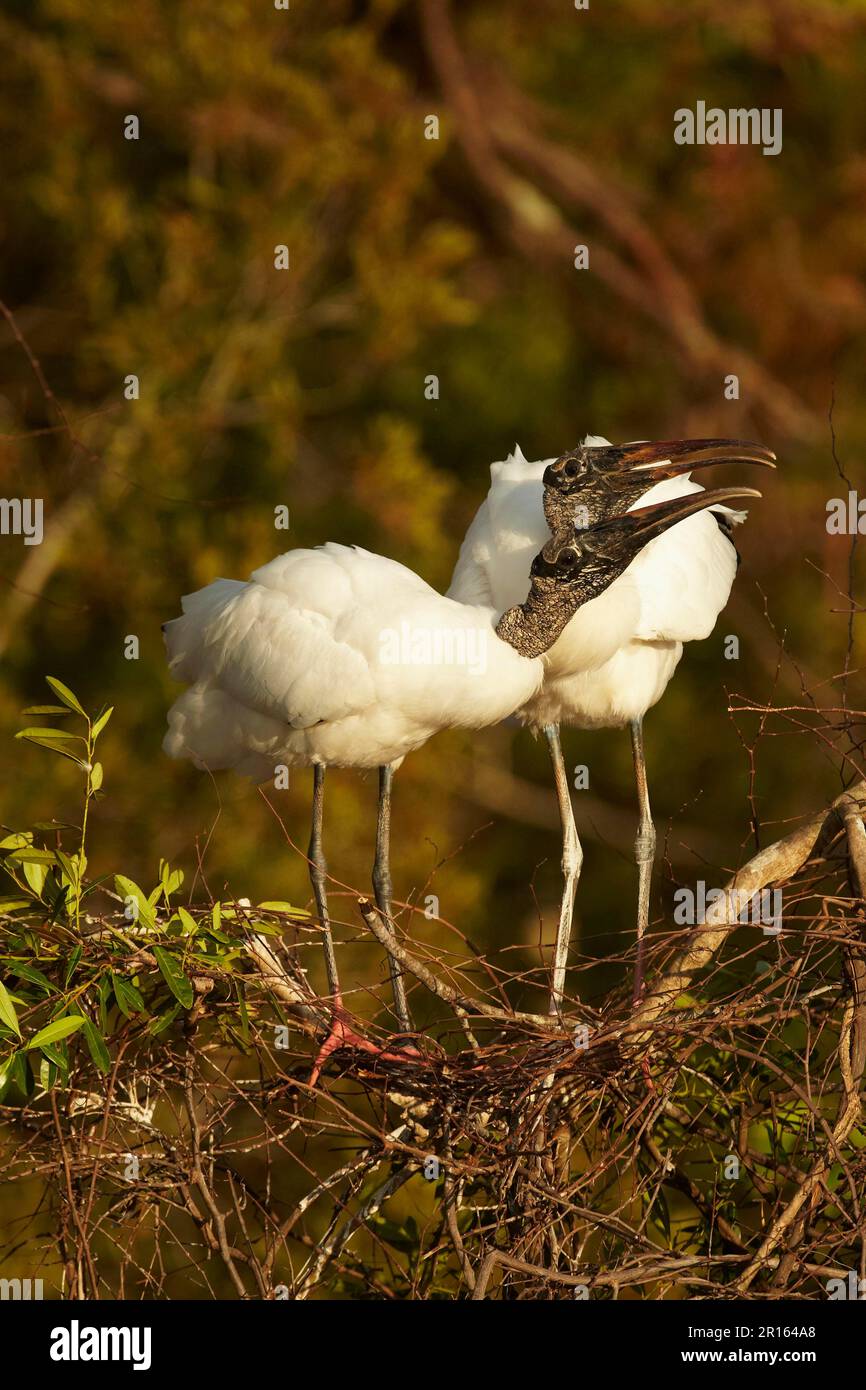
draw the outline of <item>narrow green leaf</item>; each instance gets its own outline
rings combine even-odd
[[[195,934],[197,930],[197,925],[194,918],[183,906],[177,908],[177,915],[180,921],[185,934]]]
[[[28,1096],[32,1088],[32,1080],[29,1059],[20,1051],[14,1055],[6,1080],[14,1082],[23,1096]]]
[[[50,715],[64,717],[68,717],[70,710],[64,706],[46,704],[29,706],[20,712],[25,715]]]
[[[166,895],[170,897],[173,894],[181,887],[184,881],[184,873],[181,869],[170,870],[168,865],[165,865],[161,881]]]
[[[97,718],[92,727],[92,736],[95,740],[105,727],[110,719],[113,712],[113,707],[109,707]]]
[[[60,1047],[55,1047],[50,1044],[46,1044],[41,1049],[44,1056],[60,1071],[64,1084],[68,1081],[69,1069],[69,1058],[65,1044]]]
[[[109,971],[100,977],[98,988],[98,1000],[99,1020],[103,1032],[108,1031],[108,1003],[112,988],[112,979]]]
[[[51,741],[56,740],[66,742],[76,741],[86,743],[81,736],[65,730],[55,729],[49,726],[32,726],[19,731],[15,734],[16,738],[32,739],[35,741],[37,737],[44,741],[47,740]]]
[[[43,739],[30,734],[18,733],[15,738],[22,738],[36,745],[47,749],[76,763],[79,767],[84,768],[85,764],[83,759],[60,745],[60,741]]]
[[[8,857],[11,861],[21,863],[32,863],[48,865],[56,864],[56,857],[54,852],[29,848],[11,851]]]
[[[39,1031],[26,1045],[27,1051],[38,1047],[42,1048],[69,1036],[83,1026],[85,1019],[81,1016],[68,1015],[55,1020]]]
[[[77,857],[74,859],[69,856],[62,850],[58,849],[56,853],[57,860],[70,884],[77,886],[80,875]]]
[[[160,970],[171,991],[180,1004],[187,1009],[192,1006],[194,994],[193,988],[191,983],[174,958],[164,948],[157,946],[154,951]]]
[[[178,1016],[181,1010],[181,1006],[178,1002],[172,1008],[162,1015],[152,1020],[148,1025],[148,1031],[153,1035],[157,1035],[163,1032],[173,1023]]]
[[[16,1011],[13,1003],[4,985],[0,982],[0,1020],[13,1030],[20,1039],[21,1031]]]
[[[307,917],[310,915],[306,910],[298,908],[286,901],[278,900],[261,902],[258,905],[259,910],[289,913],[298,917]]]
[[[122,875],[116,875],[114,880],[116,891],[124,900],[126,914],[129,920],[135,920],[136,916],[144,925],[152,927],[156,925],[156,919],[147,897],[134,881]]]
[[[52,1090],[59,1076],[59,1069],[48,1060],[47,1056],[44,1055],[40,1060],[39,1072],[40,1084],[45,1092]]]
[[[38,969],[26,962],[10,963],[10,968],[13,974],[38,986],[47,992],[52,992],[54,987],[44,974]]]
[[[103,781],[103,768],[101,762],[95,762],[92,767],[91,772],[91,790],[96,791],[101,788]]]
[[[65,706],[86,718],[86,712],[72,691],[57,678],[49,676],[45,680]]]
[[[83,948],[79,943],[72,951],[67,967],[65,978],[64,987],[68,988],[82,956]]]
[[[41,898],[48,871],[47,867],[43,864],[31,862],[23,862],[23,871],[26,880],[36,897]]]
[[[112,1065],[111,1055],[101,1034],[91,1020],[85,1019],[83,1025],[83,1033],[94,1064],[99,1071],[103,1073],[110,1072]]]
[[[131,1018],[134,1013],[147,1011],[142,997],[138,989],[128,980],[122,976],[112,974],[112,982],[118,1006],[127,1018]]]

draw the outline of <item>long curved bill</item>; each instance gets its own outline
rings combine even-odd
[[[626,513],[614,519],[602,523],[581,534],[607,553],[612,549],[627,554],[635,554],[651,541],[679,522],[709,507],[749,498],[760,498],[762,494],[755,489],[740,487],[725,487],[661,501]]]
[[[771,468],[776,468],[776,455],[771,449],[754,442],[722,438],[649,441],[598,448],[599,458],[593,458],[594,466],[607,470],[642,474],[653,482],[675,477],[695,469],[719,463],[744,462]]]

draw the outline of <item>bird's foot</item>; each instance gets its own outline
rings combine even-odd
[[[335,996],[329,1031],[316,1056],[308,1085],[314,1088],[329,1057],[341,1048],[353,1048],[373,1056],[383,1061],[410,1061],[423,1060],[417,1049],[409,1044],[401,1045],[396,1049],[374,1043],[353,1028],[340,998]]]

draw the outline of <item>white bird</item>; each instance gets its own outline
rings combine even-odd
[[[534,698],[544,677],[541,655],[558,638],[579,606],[591,603],[623,571],[640,548],[676,519],[669,504],[575,537],[571,526],[562,544],[544,532],[544,553],[526,557],[518,606],[443,597],[405,566],[358,548],[335,544],[285,553],[254,572],[248,582],[219,579],[182,600],[183,616],[164,625],[170,671],[189,686],[169,710],[165,752],[210,770],[231,768],[260,782],[274,777],[276,768],[314,766],[310,875],[321,926],[334,1019],[327,1050],[350,1038],[343,1023],[340,986],[328,912],[322,830],[325,769],[330,766],[380,769],[374,882],[376,905],[387,926],[392,922],[389,842],[391,778],[405,756],[443,728],[477,728],[499,722]],[[395,1007],[402,1032],[412,1028],[402,974],[391,960]]]
[[[761,446],[730,440],[663,441],[615,447],[599,436],[588,436],[583,446],[558,458],[529,463],[518,447],[506,461],[491,465],[491,486],[464,539],[448,594],[456,600],[505,606],[519,602],[526,588],[526,565],[548,529],[558,534],[570,524],[578,528],[676,497],[716,497],[716,505],[691,515],[653,540],[599,599],[578,612],[546,654],[544,682],[517,714],[534,731],[543,730],[552,760],[563,833],[563,892],[554,952],[550,1011],[558,1011],[562,1003],[575,893],[583,858],[572,807],[559,732],[561,723],[587,729],[630,725],[640,813],[635,849],[639,878],[634,999],[640,998],[655,839],[647,786],[643,739],[643,717],[662,695],[682,655],[683,642],[708,637],[729,595],[739,560],[729,533],[746,515],[718,504],[738,496],[760,496],[750,488],[709,494],[689,477],[690,469],[725,460],[773,465],[774,454]]]

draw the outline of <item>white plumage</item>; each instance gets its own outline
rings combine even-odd
[[[743,521],[746,513],[718,505],[688,517],[650,542],[598,600],[578,611],[544,658],[544,683],[518,712],[535,729],[559,722],[585,728],[625,725],[639,718],[660,699],[682,655],[682,643],[707,638],[728,598],[737,568],[736,550],[715,521],[714,513],[724,514],[732,524]],[[505,461],[491,465],[491,487],[466,534],[448,592],[451,598],[506,607],[523,601],[528,587],[528,565],[549,533],[543,510],[543,472],[551,460],[528,462],[518,447]],[[656,483],[632,504],[629,511],[661,500],[705,491],[686,475]],[[601,436],[587,436],[587,445],[608,444]]]
[[[716,504],[684,519],[651,541],[596,602],[577,612],[544,656],[545,680],[518,712],[524,722],[545,732],[551,754],[563,833],[563,890],[554,956],[551,1009],[558,1010],[562,1000],[576,887],[583,860],[560,741],[561,723],[586,728],[630,725],[640,809],[635,855],[639,872],[635,1000],[640,996],[655,837],[646,779],[642,727],[643,715],[661,698],[683,653],[683,642],[707,638],[728,598],[737,568],[737,552],[715,517],[722,517],[727,530],[746,515]],[[545,512],[545,474],[560,517],[568,515],[576,526],[581,489],[592,498],[595,515],[617,514],[617,494],[610,481],[618,471],[631,490],[630,511],[669,499],[705,492],[677,463],[674,476],[664,477],[665,446],[624,446],[617,451],[601,436],[588,436],[581,449],[558,460],[526,461],[518,445],[508,459],[491,467],[491,486],[466,535],[448,593],[452,598],[504,605],[519,603],[526,594],[527,565],[549,529]],[[770,463],[772,452],[737,441],[669,441],[680,459],[710,462],[729,456],[752,462]],[[653,474],[661,479],[645,489]],[[579,457],[569,476],[565,471]],[[608,463],[599,462],[607,449]]]
[[[164,751],[210,769],[232,768],[259,781],[273,777],[276,765],[371,768],[396,764],[435,733],[448,727],[479,728],[499,721],[532,698],[544,675],[541,659],[522,656],[494,633],[500,611],[492,604],[467,603],[443,596],[405,566],[362,549],[330,543],[314,550],[294,549],[256,570],[248,583],[221,579],[182,600],[183,616],[164,625],[171,673],[190,687],[171,708]],[[436,665],[437,640],[442,661]]]
[[[329,543],[313,550],[299,549],[280,556],[255,571],[248,582],[219,579],[182,600],[183,616],[164,625],[170,671],[189,686],[170,709],[164,751],[210,770],[231,768],[260,782],[273,777],[279,768],[314,766],[313,824],[309,850],[310,873],[322,928],[330,991],[334,1000],[333,1027],[313,1074],[330,1048],[348,1039],[328,914],[322,828],[325,767],[379,768],[379,804],[373,880],[377,905],[386,924],[392,919],[389,856],[391,778],[405,756],[445,727],[478,728],[500,721],[533,697],[544,675],[540,656],[525,656],[495,632],[500,613],[490,604],[463,603],[439,594],[405,566],[358,548]],[[397,1017],[404,1032],[411,1027],[402,973],[392,958],[391,971]],[[580,600],[576,592],[559,605],[558,632]]]
[[[332,1031],[317,1062],[347,1037],[328,913],[322,831],[325,768],[379,768],[379,800],[373,884],[382,921],[391,922],[389,850],[391,778],[405,756],[445,727],[482,728],[518,710],[532,723],[579,716],[584,695],[576,680],[581,673],[596,672],[613,685],[620,676],[613,664],[638,645],[643,662],[660,644],[655,635],[666,623],[664,585],[635,579],[640,557],[627,570],[630,555],[683,512],[680,506],[590,530],[577,542],[571,522],[552,539],[541,508],[543,464],[531,465],[517,455],[493,469],[494,485],[467,537],[450,594],[443,597],[408,568],[362,549],[329,543],[313,550],[293,550],[260,567],[247,582],[219,579],[182,600],[183,616],[164,625],[170,671],[189,686],[170,709],[164,751],[212,771],[229,768],[262,782],[284,767],[314,767],[313,815],[309,859],[334,1007]],[[391,958],[396,1013],[404,1032],[411,1027],[401,970]],[[667,634],[663,640],[672,651],[680,639]]]

